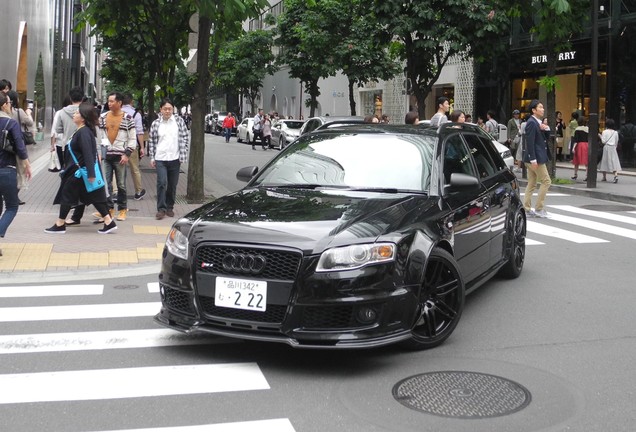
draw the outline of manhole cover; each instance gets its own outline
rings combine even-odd
[[[587,210],[604,211],[625,212],[628,211],[635,211],[636,207],[623,205],[584,205],[580,207]]]
[[[531,402],[531,395],[529,391],[519,384],[501,377],[481,373],[450,371],[444,371],[421,374],[410,377],[397,383],[393,388],[393,396],[398,402],[411,409],[439,416],[456,418],[473,419],[496,417],[511,414],[524,408]]]

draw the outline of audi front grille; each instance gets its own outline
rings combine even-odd
[[[213,245],[207,245],[197,248],[195,264],[197,271],[223,276],[251,277],[271,281],[293,281],[296,277],[302,257],[301,252],[253,248]]]

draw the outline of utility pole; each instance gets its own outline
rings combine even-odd
[[[589,119],[589,138],[588,160],[587,173],[587,188],[596,188],[597,178],[597,158],[599,146],[598,143],[599,113],[598,63],[598,41],[599,37],[598,20],[598,13],[599,9],[598,0],[593,0],[591,23],[592,27],[591,66],[590,108]]]

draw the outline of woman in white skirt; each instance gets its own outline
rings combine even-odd
[[[607,172],[612,172],[614,176],[613,183],[618,183],[618,173],[621,169],[620,161],[617,152],[617,148],[619,141],[619,135],[615,128],[615,121],[607,117],[606,122],[606,127],[600,136],[600,138],[603,148],[602,158],[599,167],[599,171],[601,171],[603,176],[601,181],[607,181],[606,176]]]

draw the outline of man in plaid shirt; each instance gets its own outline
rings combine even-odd
[[[161,221],[165,216],[174,217],[174,207],[181,163],[186,163],[188,156],[190,141],[190,133],[183,119],[174,112],[174,106],[170,99],[166,98],[160,104],[161,116],[151,124],[149,135],[149,146],[148,150],[151,161],[151,166],[157,170],[157,208],[156,219]]]

